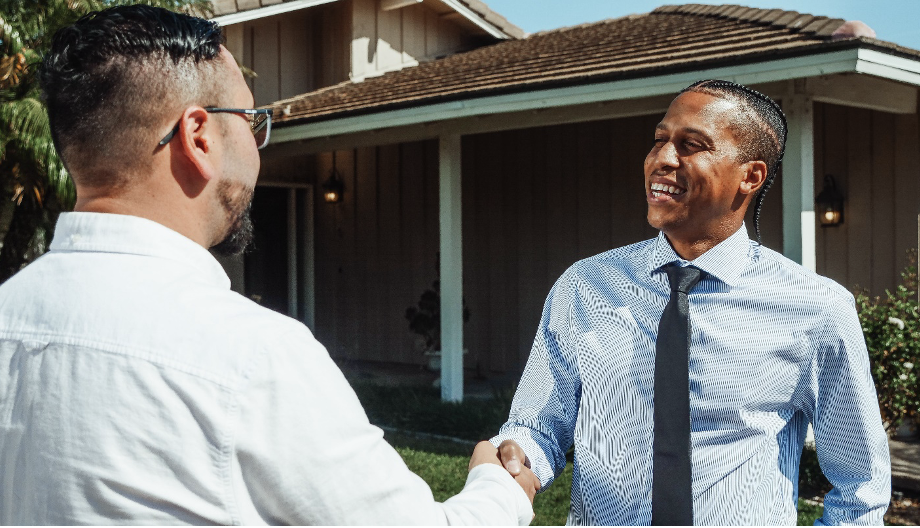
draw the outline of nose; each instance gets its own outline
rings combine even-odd
[[[652,151],[649,156],[652,163],[652,168],[655,172],[661,169],[673,169],[679,167],[679,160],[676,148],[672,142],[669,141],[664,143],[661,147]]]

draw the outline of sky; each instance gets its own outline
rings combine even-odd
[[[778,8],[805,13],[849,20],[861,20],[874,29],[879,39],[893,42],[911,48],[920,49],[920,0],[730,0],[722,1],[692,0],[686,3],[720,4],[737,4],[760,8]],[[675,0],[484,0],[492,9],[529,33],[602,20],[631,14],[648,12],[661,5],[682,3]]]

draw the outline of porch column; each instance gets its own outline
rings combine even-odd
[[[297,202],[296,197],[297,189],[292,187],[288,189],[288,277],[289,281],[288,288],[288,297],[289,303],[288,312],[291,318],[299,319],[298,308],[298,287],[297,264],[298,251],[297,208]]]
[[[814,150],[813,105],[812,100],[803,95],[796,94],[784,100],[784,109],[788,123],[788,132],[786,148],[782,169],[783,253],[789,258],[801,264],[809,270],[816,271],[816,234],[814,204]]]
[[[463,398],[463,329],[462,282],[461,137],[457,135],[447,135],[439,137],[439,205],[440,227],[440,268],[442,361],[441,362],[441,396],[444,401],[460,402]]]

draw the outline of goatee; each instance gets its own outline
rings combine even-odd
[[[226,212],[229,225],[227,233],[223,240],[211,248],[217,253],[224,256],[236,256],[242,254],[253,240],[254,233],[251,218],[251,212],[253,189],[244,187],[240,184],[235,185],[227,180],[223,180],[218,185],[218,195],[222,206]]]

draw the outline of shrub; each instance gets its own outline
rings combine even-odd
[[[882,418],[887,429],[895,427],[904,421],[916,417],[920,406],[920,385],[917,371],[920,366],[920,314],[918,310],[917,250],[909,250],[908,255],[908,265],[902,274],[902,283],[893,291],[886,290],[886,296],[871,298],[863,292],[856,293],[856,303],[869,354],[872,375],[877,389]]]

